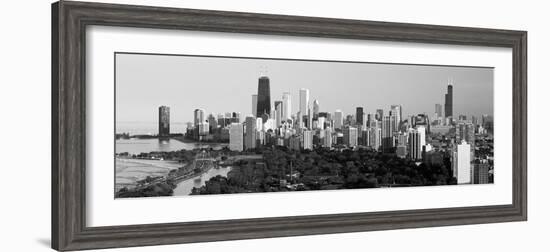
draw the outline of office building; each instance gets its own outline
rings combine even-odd
[[[356,110],[356,124],[362,126],[366,126],[366,121],[365,114],[363,108],[364,107],[357,107]]]
[[[438,118],[444,117],[443,116],[442,109],[442,105],[440,104],[435,104],[435,113]]]
[[[303,149],[306,149],[313,150],[313,131],[311,130],[306,130],[304,131],[303,132]]]
[[[356,127],[348,126],[346,126],[345,128],[344,126],[343,137],[344,144],[348,146],[349,147],[356,147],[358,144],[358,132]]]
[[[258,100],[258,96],[257,94],[253,94],[252,97],[252,112],[250,112],[254,115],[256,115],[258,110],[257,109]]]
[[[303,117],[309,115],[309,89],[302,88],[299,92],[299,111]]]
[[[474,174],[473,179],[474,179],[473,183],[476,184],[488,184],[489,182],[489,166],[490,166],[486,159],[474,164]]]
[[[158,112],[159,110],[158,129],[158,135],[162,137],[171,135],[170,134],[170,108],[167,106],[160,106]]]
[[[229,141],[230,139],[229,149],[232,151],[243,151],[243,142],[244,132],[243,125],[239,123],[232,123],[229,127]]]
[[[276,127],[280,127],[284,119],[283,118],[283,102],[281,101],[276,101],[274,102],[275,112],[275,117],[274,115],[275,125]]]
[[[380,150],[382,139],[381,134],[382,136],[382,132],[380,127],[371,127],[367,129],[369,135],[368,136],[368,146],[377,151]]]
[[[246,117],[245,122],[245,141],[244,146],[245,144],[245,149],[252,149],[256,148],[256,140],[257,122],[257,118],[251,115]],[[261,122],[261,120],[259,117],[258,120],[259,118]]]
[[[271,111],[270,87],[270,81],[268,77],[264,76],[263,76],[259,78],[258,85],[257,104],[257,108],[256,117],[260,117],[267,119],[265,115],[269,115]]]
[[[390,115],[395,116],[394,123],[394,128],[396,131],[399,127],[400,122],[401,124],[402,118],[402,106],[400,105],[391,105],[390,110]]]
[[[332,130],[329,126],[329,128],[324,129],[324,138],[322,140],[322,146],[326,148],[331,148],[332,146]]]
[[[462,140],[460,144],[456,145],[452,156],[453,174],[456,179],[458,184],[468,184],[472,182],[472,173],[470,149],[470,145],[466,141]]]
[[[334,116],[334,128],[336,129],[340,129],[341,131],[343,124],[343,112],[340,110],[336,110]]]
[[[202,109],[195,109],[194,112],[194,123],[195,127],[198,127],[199,124],[204,122],[205,120],[205,111]]]
[[[423,137],[421,132],[417,129],[413,129],[409,131],[408,136],[409,136],[408,141],[408,151],[410,159],[415,160],[421,160],[422,158],[422,153],[423,147],[421,139]]]
[[[453,113],[453,87],[450,81],[447,87],[447,92],[445,95],[445,117],[451,117],[452,119]]]
[[[215,114],[210,114],[208,117],[209,131],[212,135],[214,132],[218,127],[217,121],[215,116],[213,115]]]
[[[288,120],[292,118],[291,101],[291,96],[289,92],[285,92],[284,91],[282,101],[283,99],[283,118],[284,120]]]
[[[394,140],[393,136],[394,132],[394,126],[395,116],[384,116],[382,120],[382,148],[384,152],[391,152],[394,146]]]
[[[376,110],[375,119],[379,121],[381,121],[382,120],[384,115],[383,116],[383,111],[382,109],[378,109]]]
[[[474,135],[475,129],[475,128],[473,124],[474,123],[461,121],[460,123],[459,121],[455,127],[456,142],[459,143],[463,140],[464,140],[473,147],[475,146],[475,133]]]
[[[313,114],[312,118],[314,119],[318,118],[320,110],[319,100],[318,102],[318,100],[314,100],[313,105]]]

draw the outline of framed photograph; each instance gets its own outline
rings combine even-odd
[[[60,251],[335,233],[527,220],[527,31],[518,31],[245,13],[63,1],[52,4],[52,247]]]

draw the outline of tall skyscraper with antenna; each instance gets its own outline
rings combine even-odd
[[[258,117],[267,118],[263,115],[269,115],[271,112],[270,86],[270,81],[268,77],[267,76],[263,76],[259,78],[258,85],[257,104],[257,108],[256,117]]]
[[[447,88],[447,92],[445,95],[445,117],[452,117],[453,115],[453,90],[452,81],[450,80],[449,79]]]

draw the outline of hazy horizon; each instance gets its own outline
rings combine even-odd
[[[355,107],[364,107],[365,113],[373,113],[380,108],[387,114],[391,105],[402,105],[402,113],[404,117],[415,114],[424,113],[431,117],[435,113],[435,103],[443,104],[449,78],[453,80],[453,117],[463,114],[469,116],[493,115],[493,68],[365,63],[329,62],[286,60],[229,58],[192,56],[155,55],[116,53],[116,122],[158,122],[158,106],[165,105],[170,107],[171,123],[183,123],[193,121],[193,111],[197,108],[203,108],[206,114],[217,114],[229,112],[240,112],[242,118],[252,113],[252,95],[257,93],[258,78],[264,75],[270,78],[271,103],[282,98],[283,92],[291,92],[292,115],[298,111],[299,97],[299,89],[306,88],[310,90],[310,107],[316,99],[320,104],[320,111],[334,113],[338,108],[346,114],[355,114]]]

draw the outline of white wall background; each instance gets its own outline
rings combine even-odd
[[[335,1],[289,0],[268,1],[264,0],[206,0],[178,1],[174,0],[154,1],[138,0],[133,2],[194,8],[358,19],[527,30],[529,34],[528,52],[529,104],[529,222],[476,225],[403,230],[237,241],[120,249],[120,251],[304,251],[520,251],[547,251],[547,229],[550,224],[549,182],[550,174],[545,156],[548,137],[543,130],[550,122],[547,111],[550,79],[547,73],[549,67],[547,59],[550,55],[550,33],[546,24],[550,21],[545,1],[480,1],[470,0],[449,2],[424,0],[408,1],[375,1],[345,0]],[[0,108],[2,120],[0,124],[0,161],[2,198],[0,210],[0,251],[49,251],[50,229],[50,6],[50,1],[27,0],[23,1],[6,1],[0,10],[0,28],[2,35],[0,45]]]

